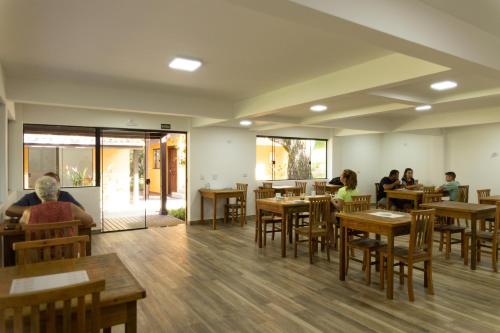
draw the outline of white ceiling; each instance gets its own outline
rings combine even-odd
[[[0,58],[8,76],[50,77],[55,75],[73,78],[100,79],[111,78],[138,82],[151,82],[172,86],[183,87],[233,99],[245,98],[334,71],[387,54],[385,50],[367,43],[350,39],[338,33],[330,33],[274,17],[221,0],[182,0],[146,1],[128,0],[112,1],[92,0],[78,1],[56,0],[32,1],[0,0],[2,16],[0,22]],[[174,71],[167,68],[166,63],[178,54],[202,59],[205,64],[197,73],[189,73]]]

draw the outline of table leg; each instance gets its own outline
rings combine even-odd
[[[289,220],[289,223],[287,223],[287,227],[289,238],[289,243],[292,244],[293,244],[293,227],[294,223],[293,218],[294,220],[293,214],[290,214],[287,219],[288,222]]]
[[[418,210],[419,208],[419,203],[418,199],[415,199],[413,203],[414,210]]]
[[[393,299],[393,288],[394,282],[393,284],[394,276],[393,278],[394,266],[394,258],[393,254],[394,246],[394,237],[392,233],[388,233],[390,234],[387,237],[387,291],[386,291],[388,300],[389,299]]]
[[[259,248],[262,248],[262,211],[258,206],[257,208],[257,219],[256,223],[258,223],[257,227],[258,229],[258,236],[257,234],[258,240],[258,244]]]
[[[240,221],[241,227],[244,227],[246,220],[246,203],[247,202],[243,203],[243,197],[240,197],[240,202],[241,206],[240,211]]]
[[[217,229],[216,228],[216,224],[217,208],[217,198],[218,197],[214,196],[213,201],[213,218],[212,222],[213,230]]]
[[[281,236],[281,251],[282,257],[286,257],[286,236],[288,221],[287,222],[288,217],[288,213],[286,210],[282,212],[282,217]]]
[[[137,331],[137,304],[136,300],[131,302],[127,303],[127,310],[125,328],[125,332],[128,333],[136,333]]]
[[[200,217],[200,221],[203,225],[205,223],[204,218],[204,198],[205,197],[201,196],[201,206]]]
[[[471,270],[475,270],[476,269],[477,255],[477,248],[476,244],[477,240],[477,219],[475,215],[471,216],[471,247],[470,245],[471,251],[471,262],[470,266]]]
[[[390,196],[391,195],[387,194],[386,199],[386,209],[389,210],[390,210]]]
[[[229,212],[228,212],[227,208],[229,204],[230,200],[229,198],[226,198],[226,204],[224,208],[224,224],[227,224],[227,216]]]
[[[103,328],[103,333],[111,333],[112,332],[112,328],[110,327],[106,327],[108,328]]]
[[[343,281],[345,280],[345,276],[346,256],[346,228],[342,225],[342,221],[341,223],[340,234],[340,248],[339,246],[340,251],[339,264],[340,264],[339,271],[339,278],[342,282]]]

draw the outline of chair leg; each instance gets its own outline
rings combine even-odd
[[[274,242],[275,238],[275,223],[272,223],[272,239]]]
[[[295,233],[294,251],[294,257],[297,258],[298,251],[296,250],[298,250],[299,234],[297,233]]]
[[[266,246],[267,242],[267,223],[264,223],[263,226],[263,243],[264,247]]]
[[[345,268],[346,275],[347,277],[347,273],[349,268],[350,257],[351,259],[349,252],[349,246],[346,250],[345,254],[346,270]]]
[[[481,260],[481,242],[479,239],[476,244],[477,250],[476,249],[477,255],[477,262],[479,263]]]
[[[383,252],[380,252],[379,257],[379,278],[380,290],[383,290],[384,288],[384,256]]]
[[[326,238],[325,239],[326,245],[325,243],[327,254],[327,259],[329,263],[330,261],[330,239],[328,235],[324,237]]]
[[[433,287],[432,274],[432,261],[430,260],[424,262],[424,264],[426,268],[427,286],[427,293],[430,295],[434,295]]]
[[[256,217],[255,222],[255,237],[254,242],[257,242],[258,238],[258,217]]]
[[[308,240],[309,250],[309,260],[311,265],[313,262],[313,251],[314,253],[313,245],[313,241],[311,237],[310,236]]]
[[[403,262],[399,262],[399,279],[400,285],[404,285],[404,264]]]
[[[407,277],[408,293],[409,301],[412,302],[414,301],[413,282],[413,264],[409,262],[408,265],[408,279]]]
[[[439,250],[441,253],[443,250],[444,236],[444,232],[442,231],[440,231],[440,235]]]
[[[465,235],[464,242],[463,241],[464,251],[464,257],[463,255],[464,261],[464,265],[468,265],[469,249],[469,236],[467,235]]]
[[[364,260],[363,260],[365,263],[365,276],[366,284],[369,285],[371,284],[371,257],[370,250],[365,250],[364,253]]]
[[[461,238],[461,258],[465,257],[464,256],[464,244],[465,234],[465,230],[462,230],[460,234]]]
[[[448,259],[450,258],[451,250],[451,233],[452,232],[448,231],[446,233],[446,243],[445,258]]]
[[[491,250],[492,252],[492,267],[494,272],[497,272],[497,260],[498,250],[498,246],[496,242],[493,242]]]

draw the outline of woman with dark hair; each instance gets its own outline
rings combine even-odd
[[[407,189],[416,189],[420,187],[421,186],[417,184],[419,183],[413,178],[413,169],[409,168],[406,168],[405,170],[402,178],[401,181],[402,186],[406,188]]]
[[[342,173],[341,177],[341,181],[344,186],[338,190],[333,203],[337,210],[341,210],[343,206],[344,202],[352,202],[352,196],[359,195],[356,189],[357,185],[357,176],[355,172],[349,169],[345,169]]]

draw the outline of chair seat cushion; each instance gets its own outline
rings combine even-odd
[[[262,222],[267,223],[280,223],[282,222],[282,218],[278,216],[264,216],[260,219],[262,219]]]
[[[395,246],[393,251],[394,257],[407,258],[408,258],[409,254],[409,248],[405,247],[397,246]],[[428,253],[425,251],[417,250],[413,255],[414,259],[418,259],[419,258],[428,256]]]
[[[226,207],[231,208],[242,208],[240,207],[244,206],[244,204],[238,203],[229,203],[231,204],[226,204]]]
[[[445,231],[449,231],[457,233],[460,232],[465,231],[466,228],[461,226],[455,225],[444,225],[442,229],[441,230]]]
[[[377,249],[386,246],[385,242],[383,242],[379,240],[371,238],[359,238],[361,239],[356,239],[349,242],[348,241],[348,246],[363,249]]]
[[[477,237],[483,239],[492,240],[494,236],[494,233],[492,232],[479,232],[477,235]],[[500,237],[500,233],[497,233],[497,237]],[[468,232],[469,236],[471,233],[472,232]]]
[[[327,233],[327,229],[325,228],[321,228],[315,227],[317,228],[312,228],[312,234],[315,235],[322,235]],[[296,233],[303,234],[309,234],[310,227],[308,226],[304,226],[306,227],[301,227],[295,228]]]

